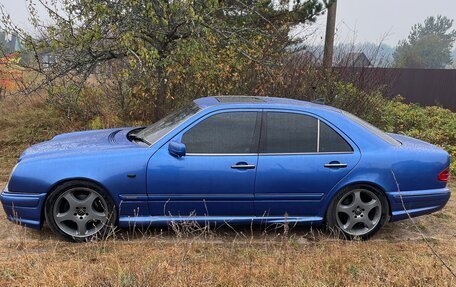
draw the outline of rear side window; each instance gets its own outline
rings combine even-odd
[[[257,153],[258,138],[256,130],[258,112],[228,112],[214,115],[208,118],[199,123],[184,134],[181,141],[186,145],[187,153],[212,154],[222,154],[253,153]]]
[[[265,118],[265,123],[262,127],[266,126],[268,128],[262,130],[262,135],[261,152],[266,153],[296,153],[317,152],[317,129],[318,121],[317,119],[306,115],[289,113],[273,112],[267,112]]]
[[[260,153],[307,153],[330,152],[353,152],[352,148],[343,137],[325,123],[314,117],[306,115],[293,113],[279,112],[266,112],[261,133]]]
[[[351,146],[345,141],[346,140],[325,123],[320,121],[320,133],[319,148],[319,152],[352,152],[353,150]]]

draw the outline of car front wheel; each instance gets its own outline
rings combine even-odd
[[[389,219],[389,212],[387,199],[383,193],[372,188],[361,186],[358,186],[346,189],[339,193],[333,200],[329,208],[327,216],[327,223],[330,229],[337,232],[345,238],[350,239],[358,238],[367,239],[378,231]]]
[[[80,181],[73,181],[64,184],[56,188],[49,196],[46,202],[45,209],[46,220],[51,229],[56,233],[70,240],[79,241],[84,241],[102,238],[109,234],[116,218],[115,210],[113,202],[106,192],[93,183]]]

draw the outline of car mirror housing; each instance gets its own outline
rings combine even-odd
[[[171,155],[177,157],[181,157],[185,156],[186,152],[186,148],[185,144],[178,142],[170,142],[169,147],[168,145],[168,150]]]

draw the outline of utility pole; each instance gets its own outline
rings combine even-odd
[[[333,54],[334,40],[335,34],[336,16],[337,4],[337,0],[335,0],[328,8],[327,21],[325,39],[324,53],[323,62],[323,67],[326,69],[330,69],[332,66]]]

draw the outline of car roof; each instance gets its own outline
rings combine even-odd
[[[229,95],[225,96],[220,96],[208,97],[200,98],[193,101],[201,108],[206,108],[216,106],[246,105],[250,107],[254,106],[257,107],[271,107],[275,106],[279,107],[288,106],[304,108],[320,109],[341,112],[339,109],[330,106],[304,101],[294,99],[273,97],[250,96],[240,95]]]

